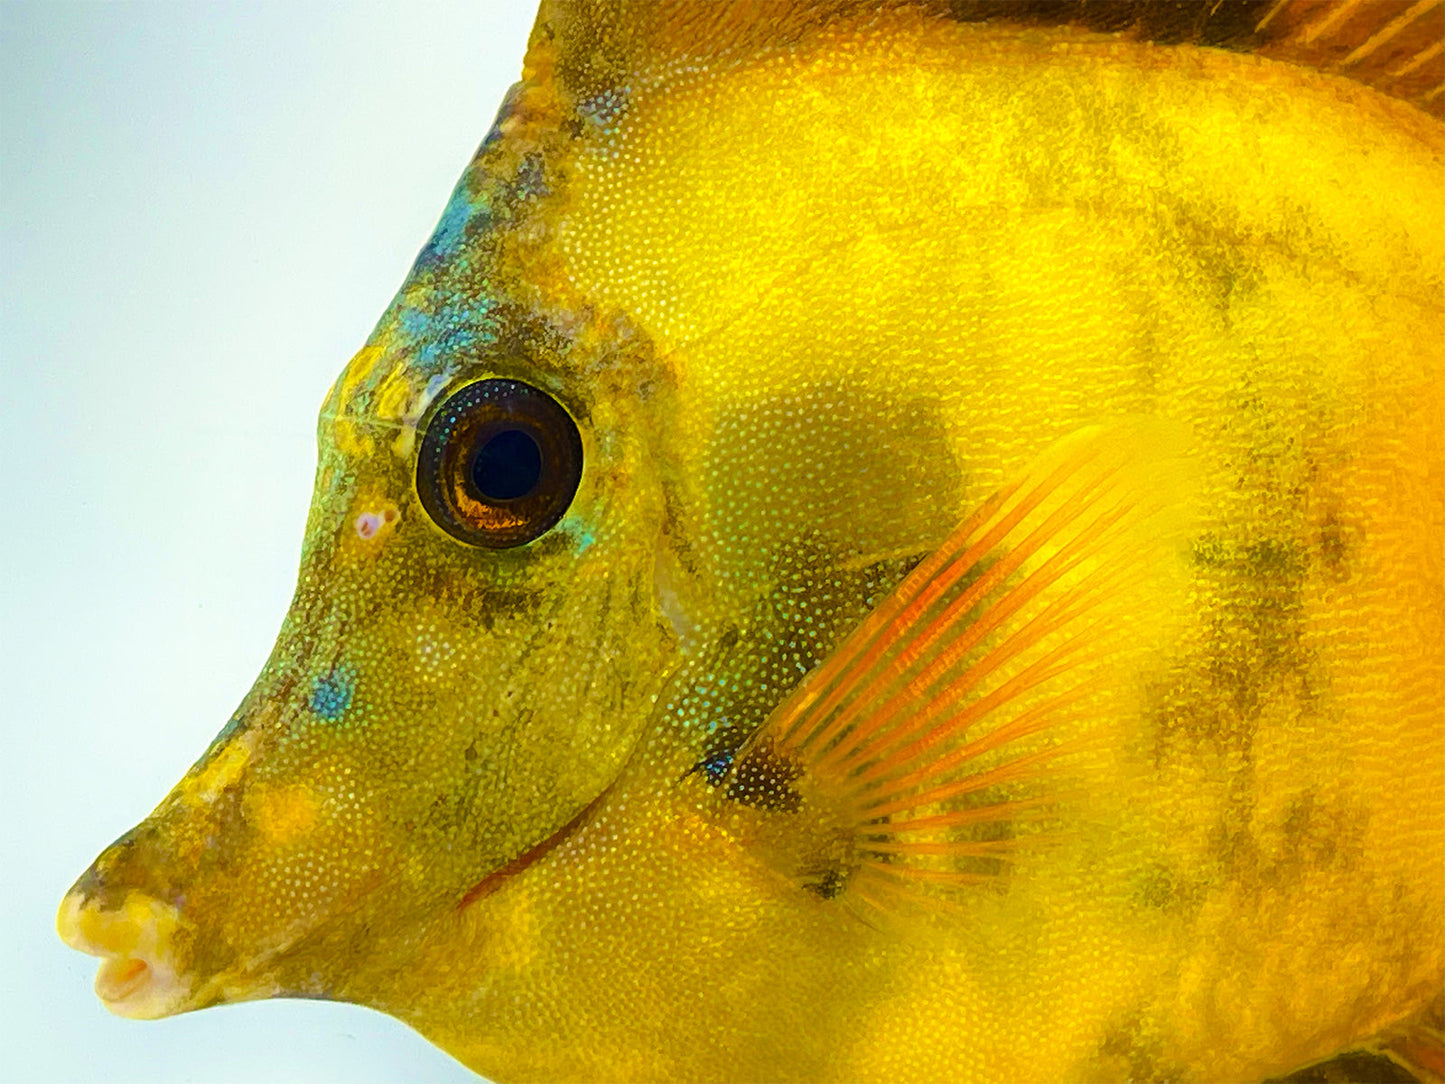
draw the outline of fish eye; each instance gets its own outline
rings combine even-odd
[[[440,405],[425,430],[418,458],[416,482],[421,503],[434,522],[455,539],[470,545],[496,549],[515,547],[538,538],[558,522],[570,504],[580,481],[583,457],[581,439],[574,420],[554,398],[534,386],[512,379],[487,379],[462,387]]]

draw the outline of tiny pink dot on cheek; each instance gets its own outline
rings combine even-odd
[[[383,516],[370,512],[365,512],[358,515],[354,522],[354,528],[358,536],[364,540],[369,540],[376,536],[383,523]]]

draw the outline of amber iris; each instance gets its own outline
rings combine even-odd
[[[431,418],[422,441],[417,468],[417,490],[423,506],[434,521],[451,536],[467,544],[496,549],[520,546],[541,536],[561,519],[576,492],[582,469],[582,444],[575,422],[555,399],[532,385],[510,379],[489,379],[466,385],[447,399]]]

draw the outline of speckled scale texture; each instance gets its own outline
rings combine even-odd
[[[1174,5],[1186,22],[1077,5],[899,4],[548,3],[541,9],[523,72],[399,294],[328,396],[297,594],[270,662],[219,738],[152,816],[97,859],[62,905],[61,935],[105,959],[97,988],[116,1012],[151,1017],[248,997],[321,995],[396,1014],[482,1074],[507,1080],[1266,1080],[1353,1049],[1351,1067],[1392,1055],[1428,1070],[1445,982],[1445,136],[1434,115],[1428,11],[1393,6],[1365,28],[1349,4]],[[524,382],[562,405],[583,441],[581,484],[561,520],[532,541],[500,550],[469,546],[433,524],[418,496],[417,455],[430,420],[458,388],[496,378]]]

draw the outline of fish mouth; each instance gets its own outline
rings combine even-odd
[[[57,917],[57,931],[67,946],[101,958],[94,989],[107,1009],[118,1016],[135,1019],[155,1019],[173,1015],[187,1007],[192,981],[178,966],[175,944],[181,921],[178,908],[140,891],[129,891],[119,907],[105,908],[76,888],[63,899]]]

